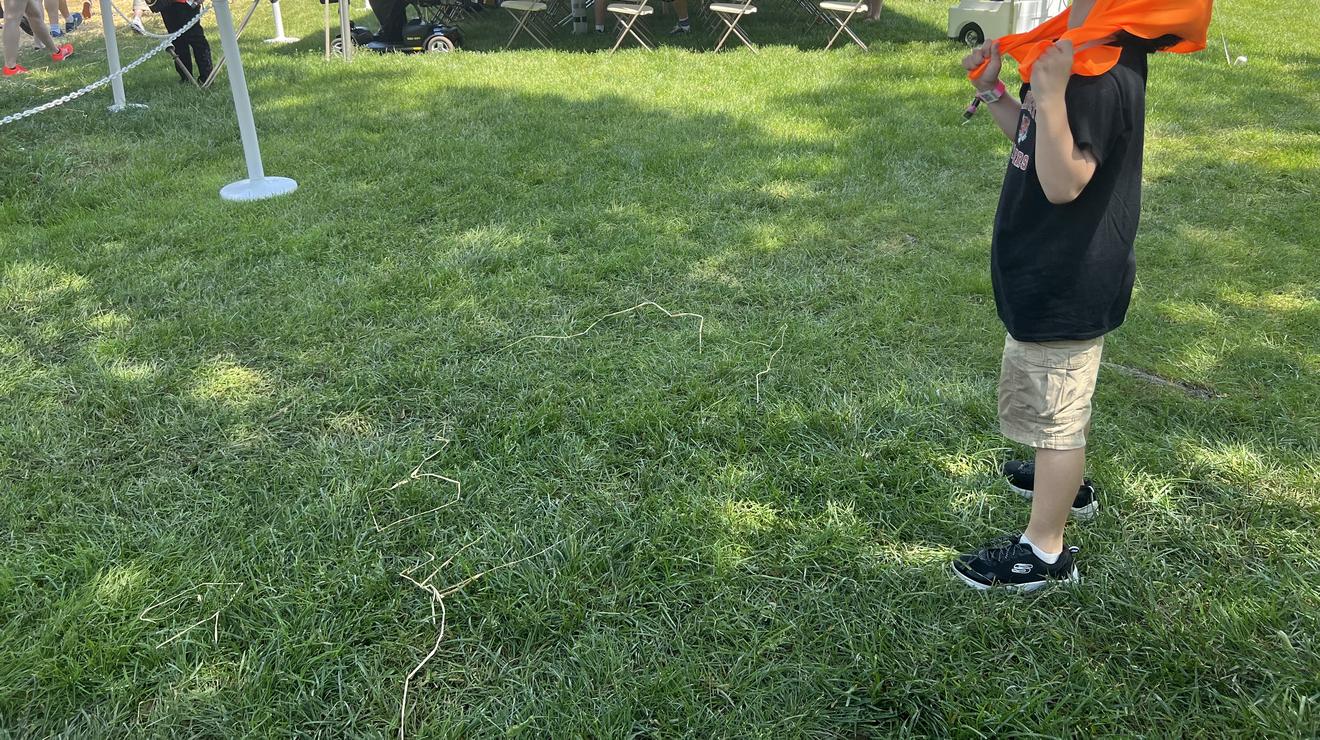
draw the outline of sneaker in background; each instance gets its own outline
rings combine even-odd
[[[1002,468],[1002,472],[1010,488],[1028,500],[1034,496],[1034,462],[1013,460],[1005,463]],[[1073,502],[1071,512],[1072,517],[1079,521],[1088,521],[1098,516],[1099,504],[1095,487],[1090,479],[1084,479]]]

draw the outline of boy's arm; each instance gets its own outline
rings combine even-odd
[[[1022,113],[1020,101],[1010,94],[1005,93],[1001,99],[988,105],[990,111],[996,123],[1010,142],[1014,142]]]
[[[1039,181],[1048,200],[1054,204],[1065,204],[1074,201],[1089,183],[1099,163],[1091,151],[1077,147],[1069,122],[1065,94],[1073,63],[1074,51],[1071,41],[1060,41],[1045,52],[1035,63],[1032,73],[1032,91],[1036,101],[1036,141],[1035,164]]]
[[[977,91],[988,91],[994,89],[1000,82],[999,77],[1003,60],[996,41],[991,41],[975,49],[964,58],[963,65],[969,72],[979,66],[989,57],[989,63],[980,77],[972,82]],[[1005,93],[999,100],[987,106],[997,124],[1011,142],[1015,138],[1021,113],[1021,103],[1012,95]]]

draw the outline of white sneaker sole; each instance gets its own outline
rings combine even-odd
[[[1080,584],[1081,578],[1076,566],[1073,567],[1068,577],[1064,578],[1019,585],[1013,584],[1007,584],[995,586],[986,585],[968,577],[951,564],[950,569],[964,584],[980,591],[1000,590],[1018,593],[1030,593],[1052,585]]]
[[[1071,516],[1078,521],[1084,522],[1093,520],[1098,516],[1099,508],[1098,499],[1094,499],[1091,503],[1086,506],[1079,508],[1075,507],[1071,509]],[[1008,482],[1009,488],[1017,493],[1025,499],[1031,501],[1034,496],[1034,491],[1020,488]]]

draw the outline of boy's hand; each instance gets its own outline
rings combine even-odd
[[[1060,40],[1048,48],[1034,63],[1031,74],[1031,88],[1037,100],[1063,97],[1071,74],[1075,53],[1073,43],[1068,40]]]
[[[982,74],[972,81],[974,87],[982,91],[988,91],[995,88],[998,84],[1002,65],[1002,57],[996,41],[990,40],[972,51],[963,59],[963,66],[967,71],[971,72],[988,60],[988,63]]]

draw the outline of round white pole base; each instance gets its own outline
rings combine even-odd
[[[285,44],[298,42],[300,39],[296,37],[281,36],[275,38],[265,39],[265,43],[272,44]]]
[[[127,110],[147,109],[149,107],[145,104],[131,103],[126,103],[123,105],[112,105],[108,106],[108,110],[113,113],[121,112]]]
[[[220,195],[223,200],[234,202],[251,201],[271,198],[290,193],[296,190],[298,186],[295,180],[289,178],[268,176],[257,179],[244,179],[230,184],[220,189]]]

